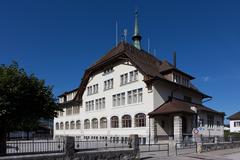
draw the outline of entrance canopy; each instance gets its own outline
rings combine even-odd
[[[224,113],[222,112],[218,112],[212,109],[202,105],[203,104],[197,104],[189,102],[175,98],[170,98],[170,99],[160,106],[148,114],[150,117],[154,117],[160,115],[165,115],[175,113],[183,113],[192,114],[196,114],[199,112],[209,112],[217,114],[221,114],[224,115]]]

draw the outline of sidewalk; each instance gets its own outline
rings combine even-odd
[[[141,156],[141,160],[178,160],[200,160],[198,159],[205,160],[240,160],[240,148],[235,148],[237,149],[229,149],[213,151],[199,154],[189,154],[177,156],[173,155],[169,157],[166,157],[166,155],[160,152],[150,152],[142,153]]]

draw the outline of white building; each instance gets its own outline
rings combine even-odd
[[[234,114],[229,117],[228,118],[230,122],[230,132],[240,132],[240,112],[238,112]]]
[[[144,143],[150,139],[156,141],[170,138],[179,141],[186,137],[191,137],[193,128],[199,128],[200,133],[204,136],[223,136],[223,127],[224,113],[216,111],[202,105],[202,100],[211,97],[199,91],[191,82],[194,78],[176,67],[176,59],[173,65],[166,61],[162,61],[142,49],[140,43],[141,37],[138,30],[137,17],[135,20],[135,27],[133,39],[133,45],[126,42],[122,42],[112,49],[94,64],[86,70],[80,84],[79,88],[73,90],[65,93],[59,96],[59,102],[64,111],[60,113],[58,117],[54,119],[54,136],[69,135],[77,136],[82,138],[99,139],[107,138],[119,140],[123,140],[131,134],[138,134],[141,138],[141,142]]]

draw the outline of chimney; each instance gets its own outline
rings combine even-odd
[[[173,64],[176,69],[176,51],[174,51],[173,54]]]

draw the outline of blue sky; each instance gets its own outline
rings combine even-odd
[[[120,35],[126,27],[128,30],[128,40],[131,44],[131,37],[133,30],[133,14],[136,7],[139,8],[140,31],[143,37],[142,44],[143,48],[147,51],[147,40],[150,36],[151,51],[156,50],[156,56],[161,59],[166,59],[172,62],[172,52],[177,51],[177,66],[184,71],[191,74],[197,79],[192,82],[201,90],[210,95],[214,98],[205,104],[220,111],[224,111],[228,115],[240,110],[240,98],[239,93],[240,69],[240,10],[239,12],[240,1],[234,0],[229,1],[225,0],[198,0],[194,1],[190,0],[150,0],[146,1],[140,0],[121,0],[117,1],[109,0],[73,0],[69,1],[55,0],[15,0],[2,0],[0,3],[0,64],[8,64],[15,60],[30,73],[34,73],[40,78],[46,80],[47,84],[54,85],[54,93],[56,96],[65,91],[78,87],[82,76],[85,69],[103,55],[115,45],[115,23],[118,19]]]

